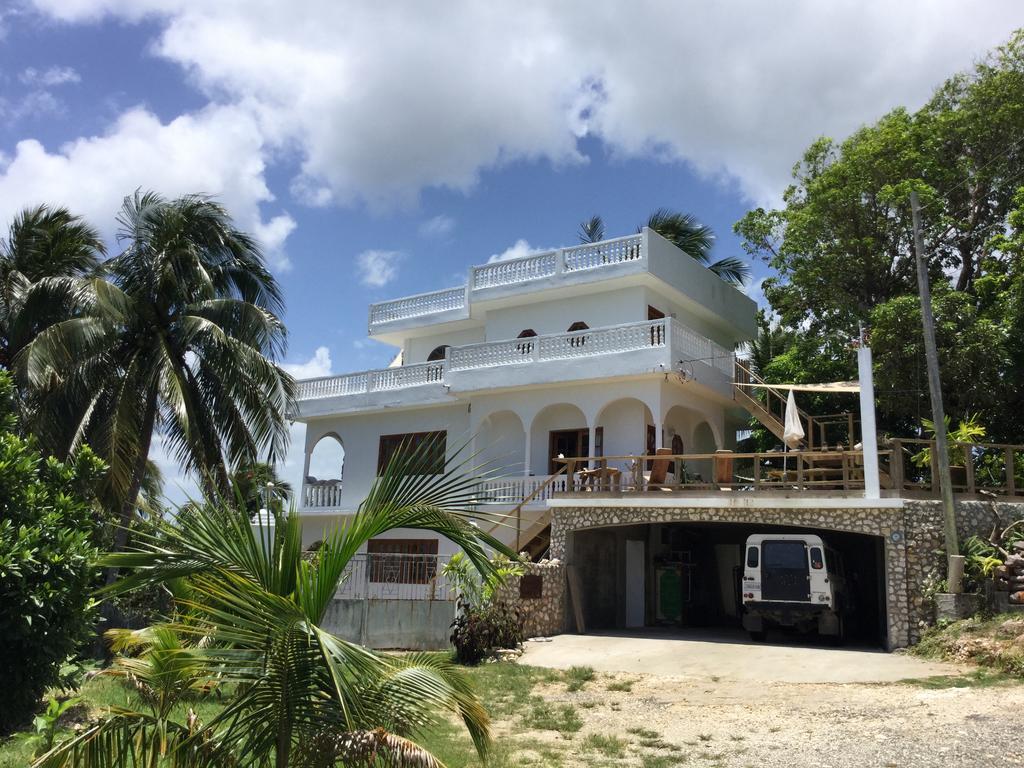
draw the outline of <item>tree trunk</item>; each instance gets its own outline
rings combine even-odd
[[[155,426],[158,390],[154,384],[146,398],[146,406],[139,450],[133,472],[131,484],[123,502],[114,538],[113,551],[120,552],[126,545],[130,526],[135,516],[138,498],[145,472]],[[104,581],[107,586],[116,580],[119,570],[111,565],[105,572]]]

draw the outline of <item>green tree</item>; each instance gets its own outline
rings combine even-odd
[[[93,530],[93,490],[104,465],[87,449],[80,451],[70,464],[42,458],[30,440],[15,434],[13,386],[8,374],[0,370],[0,638],[0,685],[5,693],[0,699],[0,733],[5,733],[29,720],[46,688],[57,682],[61,664],[76,652],[94,631],[91,592],[95,575],[95,549],[91,538]]]
[[[275,526],[252,528],[247,512],[232,505],[205,505],[184,513],[158,537],[136,551],[110,555],[107,561],[128,572],[110,591],[125,592],[150,584],[178,583],[179,611],[176,620],[160,629],[153,648],[181,662],[166,679],[171,699],[213,680],[234,690],[222,713],[203,726],[172,721],[169,707],[115,711],[97,725],[42,757],[40,767],[153,765],[147,756],[164,752],[166,765],[264,765],[322,768],[338,765],[437,765],[414,740],[442,717],[459,716],[483,755],[489,744],[488,715],[462,675],[450,663],[433,655],[384,656],[330,634],[322,624],[352,558],[368,540],[397,527],[439,532],[461,548],[485,577],[493,571],[487,548],[510,554],[507,549],[472,524],[478,481],[458,454],[447,459],[443,474],[430,474],[434,453],[426,445],[416,451],[399,451],[375,482],[355,516],[328,535],[313,559],[303,557],[301,524],[296,513],[278,517]],[[142,661],[160,662],[150,651]]]
[[[97,231],[63,208],[52,208],[42,205],[22,211],[12,222],[6,238],[0,240],[0,367],[10,369],[15,355],[43,328],[67,315],[73,297],[68,280],[61,280],[90,274],[95,270],[104,251],[104,246]]]
[[[1024,420],[1001,414],[1015,398],[1010,386],[1024,337],[1015,333],[1011,285],[1015,268],[1012,246],[997,235],[1007,230],[1024,169],[1024,36],[1022,30],[969,71],[952,77],[915,113],[900,107],[840,142],[824,137],[813,143],[793,170],[794,183],[785,192],[781,209],[750,211],[735,227],[749,255],[763,260],[778,272],[764,283],[764,293],[781,328],[790,335],[789,346],[780,353],[791,358],[790,375],[798,381],[833,352],[857,338],[860,325],[869,328],[875,355],[881,429],[903,434],[919,429],[921,412],[929,413],[924,365],[918,363],[921,334],[909,199],[910,190],[917,189],[923,201],[923,225],[936,311],[947,412],[956,420],[978,411],[993,438],[1019,440]],[[855,372],[852,352],[845,352],[845,371]]]
[[[646,226],[668,240],[690,257],[704,265],[728,284],[738,287],[745,285],[750,279],[749,265],[737,257],[728,257],[715,261],[710,260],[715,238],[713,231],[691,215],[660,207],[649,216]],[[601,241],[606,234],[602,217],[595,215],[580,224],[578,236],[581,243],[592,243]]]
[[[286,331],[279,317],[283,304],[279,287],[267,269],[257,243],[236,228],[222,206],[200,195],[167,200],[152,192],[127,198],[118,219],[124,251],[101,266],[102,276],[80,282],[76,310],[72,316],[43,330],[19,355],[17,363],[26,381],[39,392],[40,406],[32,427],[52,454],[65,457],[87,443],[109,464],[102,499],[121,516],[114,548],[122,548],[136,507],[154,435],[158,432],[184,470],[197,472],[208,491],[228,488],[228,467],[255,462],[259,454],[272,461],[283,454],[287,440],[285,413],[293,395],[294,380],[273,361],[284,351]]]
[[[255,517],[260,509],[269,507],[274,513],[279,514],[283,511],[291,499],[293,491],[290,484],[280,479],[277,475],[274,465],[262,461],[239,468],[232,473],[231,481],[234,491],[251,518]]]

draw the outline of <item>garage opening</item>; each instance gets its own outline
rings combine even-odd
[[[857,645],[884,646],[887,630],[885,609],[884,552],[882,537],[794,527],[720,523],[669,523],[613,527],[573,532],[573,561],[581,584],[583,613],[587,631],[706,628],[734,628],[741,638],[743,554],[748,535],[785,532],[816,534],[841,557],[851,615],[845,623],[846,642]],[[770,631],[771,642],[785,642],[788,637],[807,641],[792,630]]]

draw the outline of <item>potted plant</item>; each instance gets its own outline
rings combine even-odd
[[[969,415],[960,421],[956,429],[950,430],[950,416],[945,417],[951,481],[953,486],[965,486],[967,482],[966,463],[973,460],[969,446],[977,443],[978,439],[986,436],[985,427],[979,423],[977,415]],[[910,458],[916,467],[930,467],[932,460],[931,446],[927,446]],[[934,438],[935,434],[934,422],[923,418],[922,422],[924,430]]]

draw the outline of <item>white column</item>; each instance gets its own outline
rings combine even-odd
[[[527,477],[530,475],[532,468],[532,424],[533,420],[532,415],[529,420],[524,419],[520,413],[520,420],[524,426],[524,435],[525,439],[523,475]]]
[[[880,498],[877,437],[876,428],[871,349],[863,344],[858,350],[858,371],[860,390],[860,401],[862,444],[864,460],[865,498],[872,499]]]
[[[597,425],[595,423],[590,425],[589,430],[588,455],[592,456],[596,455],[595,451],[596,441],[596,435]]]

